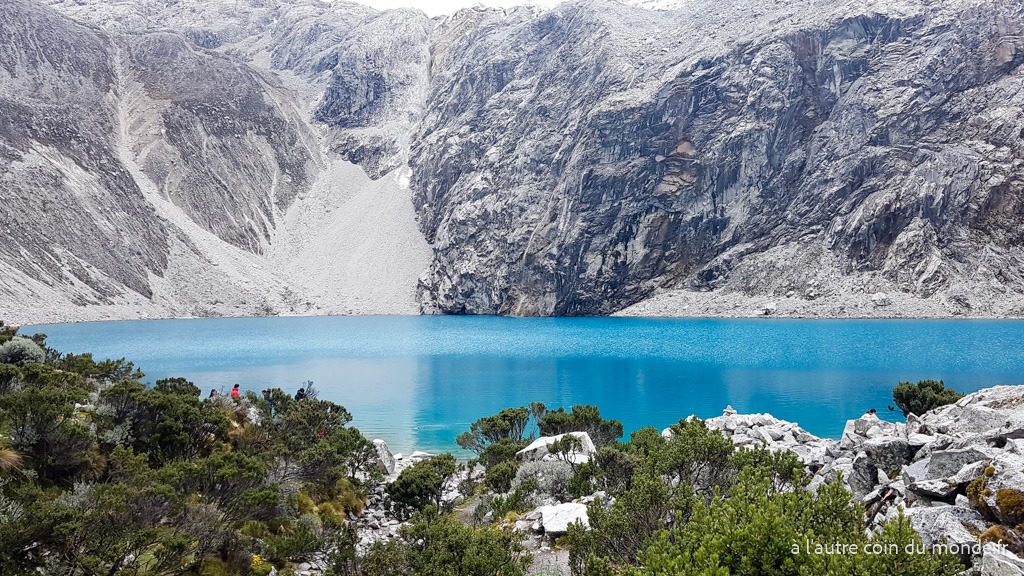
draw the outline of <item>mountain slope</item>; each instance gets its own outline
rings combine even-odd
[[[965,292],[964,307],[1020,293],[1022,283],[1019,226],[1021,212],[1020,65],[1024,60],[1024,8],[1014,3],[970,2],[848,3],[823,9],[808,2],[746,2],[729,5],[694,0],[672,12],[643,13],[612,3],[574,3],[540,16],[494,15],[476,36],[464,34],[446,54],[446,66],[435,72],[428,108],[412,161],[417,206],[436,254],[424,295],[439,311],[538,314],[607,314],[663,288],[685,288],[782,297],[791,292],[813,299],[848,293],[859,280],[862,289],[903,291],[922,298]]]
[[[7,129],[0,140],[8,160],[1,167],[4,229],[0,230],[0,316],[16,321],[285,313],[415,313],[415,282],[429,258],[429,249],[416,227],[408,189],[375,183],[357,174],[338,181],[338,170],[360,171],[329,150],[328,136],[311,121],[305,97],[286,81],[236,56],[205,48],[203,35],[174,32],[138,16],[147,6],[127,3],[92,11],[90,17],[109,18],[101,30],[82,25],[36,2],[18,0],[2,17],[1,30],[25,36],[4,44],[2,57],[9,79],[0,88]],[[377,233],[377,238],[332,234],[337,251],[366,250],[370,241],[379,255],[398,255],[344,282],[310,272],[309,252],[295,247],[309,241],[307,232],[292,225],[312,204],[321,212],[347,212]]]
[[[847,0],[841,3],[701,0],[633,5],[606,0],[576,0],[552,8],[470,9],[433,20],[414,10],[377,11],[355,4],[309,0],[245,0],[231,3],[190,0],[18,0],[2,22],[3,31],[79,30],[80,49],[50,38],[6,44],[3,60],[61,91],[69,80],[87,87],[78,102],[58,115],[21,80],[0,86],[0,97],[28,110],[8,121],[0,140],[11,159],[0,195],[17,197],[18,237],[9,226],[0,238],[0,264],[14,279],[0,279],[0,313],[31,317],[19,302],[45,289],[66,317],[200,314],[414,312],[562,315],[613,313],[747,315],[770,311],[788,315],[1024,315],[1022,85],[1024,6],[987,0]],[[55,161],[87,186],[34,181],[20,159],[52,145],[41,135],[27,136],[28,116],[48,116],[63,130],[85,130],[109,160]],[[23,190],[29,181],[80,219],[73,235],[44,240],[50,216]],[[77,263],[91,283],[81,287],[65,277]],[[105,222],[119,213],[134,219],[123,231]],[[50,261],[47,274],[26,261]]]

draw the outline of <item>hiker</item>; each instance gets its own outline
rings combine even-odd
[[[230,394],[232,399],[236,399],[240,398],[240,385],[236,383],[233,387]]]
[[[304,388],[300,388],[295,395],[294,398],[296,401],[305,399],[306,397],[306,393]]]
[[[214,398],[218,396],[218,391],[215,389],[211,389],[209,396],[209,398]]]

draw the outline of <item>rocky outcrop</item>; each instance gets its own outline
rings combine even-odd
[[[396,462],[396,458],[391,452],[386,442],[381,439],[374,439],[373,443],[378,455],[378,465],[382,473],[386,476],[395,472]]]
[[[568,462],[575,464],[587,463],[597,450],[588,433],[584,432],[570,432],[554,436],[537,438],[525,448],[515,454],[517,459],[525,462],[564,459]],[[577,444],[569,448],[564,455],[550,452],[550,448],[553,444],[563,441],[566,436],[571,436],[577,439]]]
[[[927,547],[942,545],[959,554],[965,563],[975,565],[977,575],[1024,574],[1024,562],[1011,552],[1024,553],[1024,548],[1012,531],[1024,518],[1024,445],[1017,440],[1024,432],[1024,386],[999,386],[970,394],[956,403],[933,410],[921,416],[910,415],[905,423],[887,422],[870,413],[847,423],[840,441],[823,440],[808,434],[787,434],[797,426],[765,415],[741,415],[728,408],[723,416],[707,420],[708,427],[717,428],[739,445],[754,445],[792,451],[809,464],[811,489],[839,480],[864,504],[872,530],[904,510]],[[992,547],[992,543],[1010,544],[1009,550]],[[821,457],[808,460],[808,452]]]
[[[681,288],[817,300],[844,292],[892,292],[947,299],[949,313],[971,311],[1006,294],[1019,296],[1022,274],[1019,235],[1006,225],[1022,199],[1018,180],[1020,115],[1015,112],[1024,44],[1014,35],[1024,27],[1024,8],[1004,3],[853,2],[827,6],[802,2],[722,4],[695,0],[671,12],[641,13],[618,3],[570,2],[543,14],[526,11],[462,13],[441,27],[427,106],[411,161],[421,227],[435,246],[435,258],[422,289],[426,309],[455,313],[598,314],[611,312],[663,289]]]
[[[118,85],[110,40],[96,31],[68,19],[29,0],[14,0],[5,4],[0,21],[5,40],[0,47],[0,279],[0,295],[7,283],[61,285],[79,305],[93,304],[128,290],[148,298],[154,294],[150,277],[163,275],[170,255],[166,229],[117,155],[117,111],[108,98]]]
[[[540,516],[540,524],[544,533],[550,540],[566,534],[569,527],[574,524],[579,524],[585,527],[589,527],[587,512],[587,508],[585,504],[572,502],[554,505],[544,506],[538,509]]]

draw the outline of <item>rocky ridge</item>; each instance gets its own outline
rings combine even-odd
[[[999,386],[970,394],[954,404],[918,416],[910,415],[905,423],[884,421],[872,412],[848,422],[840,440],[821,439],[802,430],[797,424],[779,420],[768,414],[738,414],[729,407],[721,416],[706,420],[708,427],[719,430],[738,446],[759,446],[796,453],[812,473],[811,489],[839,479],[866,508],[870,528],[876,530],[903,510],[928,547],[946,546],[973,567],[971,573],[989,576],[1024,574],[1024,562],[1016,554],[1024,553],[1024,539],[1013,529],[1020,523],[1024,491],[1024,386]]]
[[[551,8],[469,9],[434,19],[414,10],[378,11],[356,4],[307,0],[217,2],[145,0],[13,0],[0,19],[0,29],[18,36],[0,52],[3,100],[0,235],[0,313],[12,321],[200,315],[387,311],[535,315],[609,314],[688,315],[882,316],[1020,316],[1024,311],[1021,117],[1024,6],[987,0],[846,0],[825,5],[812,0],[655,3],[659,11],[608,0],[574,0]],[[365,239],[362,231],[320,250],[315,245],[368,219],[385,233]],[[381,273],[366,279],[345,255],[388,254],[362,265]],[[869,300],[876,293],[887,294],[888,307]]]

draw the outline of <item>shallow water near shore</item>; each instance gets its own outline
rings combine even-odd
[[[212,388],[227,390],[236,382],[254,391],[276,386],[293,393],[304,381],[312,380],[322,397],[345,405],[355,417],[353,424],[368,436],[386,439],[393,451],[458,449],[453,439],[473,421],[507,407],[541,401],[552,407],[586,403],[598,405],[604,415],[622,420],[628,432],[644,426],[664,427],[685,416],[716,417],[727,404],[742,412],[768,412],[821,436],[839,437],[845,422],[874,407],[882,418],[901,419],[899,412],[889,412],[892,387],[900,380],[940,379],[965,394],[995,384],[1024,384],[1024,322],[963,320],[776,320],[766,319],[530,318],[427,316],[350,316],[158,320],[27,326],[21,334],[46,333],[51,346],[64,352],[93,352],[96,357],[126,357],[146,372],[148,382],[173,375],[189,378],[207,393]]]

